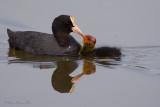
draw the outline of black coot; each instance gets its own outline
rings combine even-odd
[[[13,48],[25,51],[33,54],[40,55],[78,55],[80,48],[80,44],[69,34],[74,31],[76,33],[80,34],[81,32],[77,25],[75,25],[74,18],[73,16],[63,15],[61,15],[57,17],[53,20],[52,27],[53,34],[41,33],[42,32],[28,31],[12,31],[9,29],[7,29],[7,31],[9,38],[9,44],[10,48]]]

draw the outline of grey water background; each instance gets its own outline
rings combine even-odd
[[[60,0],[16,0],[12,1],[8,0],[0,0],[0,107],[13,107],[22,106],[26,107],[28,106],[32,107],[39,106],[57,106],[62,107],[66,106],[91,107],[104,106],[115,107],[119,106],[120,107],[160,107],[160,53],[160,30],[160,13],[159,0],[89,0],[72,0],[68,1]],[[91,75],[83,75],[75,85],[75,89],[72,93],[66,94],[60,93],[53,88],[51,82],[52,75],[57,67],[56,58],[51,61],[35,61],[31,58],[19,60],[13,56],[8,56],[9,48],[7,40],[6,28],[8,27],[14,30],[30,30],[51,33],[51,23],[56,16],[62,14],[67,14],[77,16],[77,22],[83,32],[96,36],[97,40],[97,46],[114,46],[121,47],[123,55],[121,61],[117,61],[106,59],[96,59],[92,62],[96,65],[96,72]],[[82,72],[83,64],[83,60],[79,59],[72,61],[79,64],[73,73],[71,73],[72,76]],[[47,68],[41,69],[41,66],[47,66]],[[62,58],[62,60],[71,60],[67,58]],[[77,38],[81,43],[80,38]],[[98,62],[104,62],[102,63],[96,63]]]

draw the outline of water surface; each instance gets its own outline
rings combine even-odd
[[[151,107],[149,106],[157,107],[160,105],[159,101],[160,97],[160,84],[159,86],[160,78],[160,69],[159,65],[160,61],[160,47],[134,47],[122,48],[123,55],[121,59],[115,60],[116,59],[103,58],[99,59],[95,58],[87,58],[65,57],[56,57],[40,56],[36,56],[26,53],[22,51],[8,50],[8,44],[1,42],[0,45],[0,82],[1,86],[0,91],[0,105],[4,107],[15,106],[46,106],[79,106],[77,107],[91,106],[95,107],[100,106],[128,106]]]

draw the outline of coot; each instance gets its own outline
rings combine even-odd
[[[80,48],[80,44],[69,34],[72,32],[74,32],[80,35],[84,35],[83,34],[75,22],[75,17],[67,15],[61,15],[57,17],[54,20],[52,24],[52,28],[53,34],[50,34],[33,31],[13,31],[9,29],[7,29],[7,31],[9,38],[9,44],[10,48],[18,49],[27,52],[38,55],[78,55]]]

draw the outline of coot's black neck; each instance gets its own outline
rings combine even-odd
[[[54,37],[55,37],[58,43],[61,47],[68,47],[70,44],[70,38],[69,33],[61,32],[56,32],[55,34],[54,32]]]

